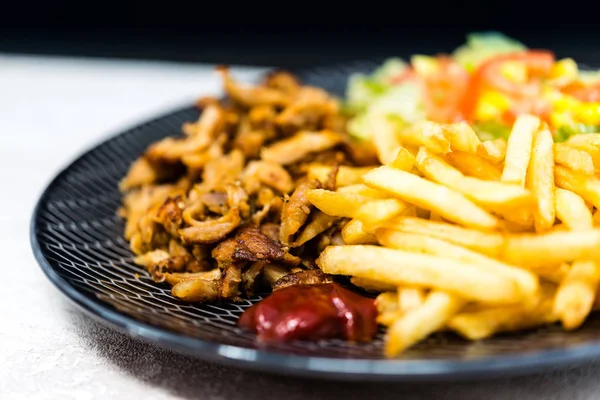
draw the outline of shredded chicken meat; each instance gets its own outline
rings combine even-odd
[[[237,300],[257,292],[262,287],[276,289],[291,285],[329,282],[330,278],[317,269],[314,261],[323,245],[337,242],[342,221],[316,210],[306,198],[306,190],[318,188],[335,189],[335,179],[339,166],[367,166],[376,164],[374,150],[356,145],[345,132],[345,122],[337,100],[321,89],[302,85],[294,75],[280,71],[271,72],[259,85],[242,85],[233,78],[226,67],[218,67],[226,94],[224,99],[204,97],[196,103],[201,112],[197,121],[183,123],[181,136],[168,137],[150,145],[134,164],[119,185],[124,197],[120,215],[126,219],[124,235],[136,256],[135,263],[145,267],[155,281],[170,284],[175,297],[191,302],[225,299]],[[331,168],[331,173],[322,181],[307,178],[307,170],[314,165]]]

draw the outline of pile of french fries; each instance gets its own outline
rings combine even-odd
[[[557,144],[546,124],[533,115],[522,115],[515,123],[509,138],[482,142],[467,123],[445,125],[426,122],[400,132],[383,116],[374,124],[373,139],[382,166],[372,169],[340,167],[336,191],[316,189],[306,193],[309,201],[326,214],[349,218],[342,232],[345,245],[326,247],[316,263],[325,273],[350,276],[355,285],[377,292],[378,322],[387,327],[385,354],[392,357],[437,331],[453,331],[470,340],[483,339],[495,334],[560,322],[567,331],[578,328],[597,304],[596,296],[600,274],[600,134],[581,134]],[[308,170],[311,177],[322,178],[330,171],[320,165]]]

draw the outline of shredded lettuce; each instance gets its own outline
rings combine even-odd
[[[499,122],[493,121],[488,121],[475,124],[474,128],[477,134],[482,141],[495,139],[502,138],[507,139],[511,132],[511,128],[508,126]]]
[[[349,112],[354,113],[360,112],[367,108],[368,106],[387,91],[388,87],[386,84],[379,82],[372,78],[367,76],[357,74],[351,76],[348,83],[346,106],[346,108]]]
[[[473,71],[477,66],[487,59],[493,56],[506,53],[525,50],[527,46],[498,32],[491,31],[489,32],[472,33],[467,36],[467,43],[457,48],[453,53],[453,58],[460,64],[469,71]]]
[[[594,133],[599,131],[600,127],[598,126],[582,124],[576,124],[572,125],[565,125],[560,127],[555,131],[554,136],[555,141],[562,142],[566,140],[571,136],[578,134],[585,133]]]
[[[389,117],[394,117],[394,120],[400,120],[407,125],[426,118],[420,98],[420,91],[418,85],[411,83],[407,83],[397,86],[391,86],[385,93],[374,100],[362,111],[349,121],[348,126],[349,133],[356,137],[363,139],[371,138],[370,119],[374,117],[378,117],[382,115]]]
[[[397,58],[391,58],[386,61],[370,75],[358,74],[351,75],[348,82],[346,97],[346,110],[352,113],[357,113],[364,110],[374,101],[379,97],[385,94],[392,86],[389,81],[390,78],[399,74],[408,67],[408,64],[402,60]]]

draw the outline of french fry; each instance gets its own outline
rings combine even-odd
[[[377,292],[381,293],[388,292],[393,292],[397,289],[395,286],[381,282],[355,277],[353,277],[349,280],[352,284],[370,292]]]
[[[364,196],[373,199],[380,199],[389,198],[390,196],[386,193],[382,191],[369,187],[362,183],[357,183],[359,184],[354,184],[342,187],[337,188],[336,192],[344,194],[350,194]]]
[[[447,162],[459,170],[465,175],[485,180],[500,180],[502,173],[502,169],[498,166],[491,163],[485,160],[478,155],[459,151],[453,151],[445,155],[445,158]]]
[[[397,295],[394,287],[392,290],[383,292],[378,295],[375,300],[375,305],[379,313],[394,311],[399,311],[399,305],[397,299]]]
[[[525,186],[527,168],[530,160],[534,135],[539,128],[540,124],[539,118],[525,114],[518,117],[514,124],[508,140],[504,167],[501,180],[505,182],[513,183],[521,186]]]
[[[558,218],[568,229],[573,230],[585,231],[593,228],[593,219],[592,214],[582,198],[578,195],[568,190],[556,188],[555,193],[555,202],[556,214]]]
[[[443,327],[451,317],[455,315],[464,305],[464,301],[454,295],[440,291],[433,291],[427,297],[424,303],[420,306],[411,310],[392,324],[389,328],[385,345],[385,354],[390,357],[394,356]]]
[[[376,226],[392,218],[401,214],[407,210],[410,205],[401,200],[392,198],[388,199],[373,200],[366,203],[359,207],[354,214],[355,218],[362,221],[366,227],[371,227]]]
[[[331,216],[347,217],[352,218],[357,210],[365,203],[369,201],[376,200],[372,197],[360,194],[348,193],[337,191],[337,192],[320,189],[313,189],[307,191],[306,195],[308,200],[316,207],[325,213]]]
[[[573,192],[577,194],[597,208],[600,208],[600,180],[594,176],[591,176],[580,174],[562,166],[555,166],[555,180],[556,186]]]
[[[497,139],[485,141],[478,145],[476,152],[476,154],[485,160],[495,165],[499,165],[503,163],[505,158],[506,152],[507,142],[503,139]]]
[[[423,304],[426,298],[426,294],[424,290],[420,288],[410,287],[399,287],[397,290],[397,298],[399,306],[399,310],[401,313],[405,313],[412,309],[419,307]]]
[[[504,245],[504,236],[499,233],[483,232],[454,225],[444,222],[439,222],[413,217],[407,217],[401,216],[385,222],[382,227],[402,232],[420,234],[447,241],[472,250],[495,258],[499,257]]]
[[[401,316],[400,312],[396,293],[393,291],[387,291],[379,294],[375,300],[375,305],[378,311],[377,322],[378,323],[385,326],[388,326]]]
[[[415,215],[413,216],[424,219],[429,219],[431,216],[431,211],[418,206],[413,206],[415,210]]]
[[[513,331],[532,328],[541,325],[556,322],[556,316],[552,310],[555,289],[554,285],[545,284],[537,297],[535,306],[531,309],[526,309],[519,305],[486,308],[469,312],[462,312],[450,319],[447,326],[469,340],[480,340],[491,336],[496,333]]]
[[[476,153],[477,149],[481,142],[475,131],[473,129],[467,122],[461,122],[461,123],[442,125],[443,135],[450,141],[451,149],[471,153]]]
[[[444,219],[472,227],[476,227],[483,230],[493,230],[499,226],[499,220],[469,200],[462,194],[404,171],[396,170],[390,167],[382,166],[364,175],[362,180],[369,186],[389,192],[405,201],[426,209],[438,212]]]
[[[374,168],[371,167],[361,167],[339,166],[338,172],[336,176],[336,186],[341,187],[361,183],[361,178],[363,174]],[[333,167],[325,165],[313,164],[308,167],[308,179],[316,179],[321,182],[325,182]]]
[[[530,208],[535,204],[535,199],[532,193],[520,186],[496,181],[488,181],[470,177],[466,177],[459,171],[447,163],[442,159],[431,153],[426,148],[421,148],[416,158],[416,165],[426,178],[446,186],[461,193],[473,201],[489,209],[496,210],[512,210],[522,207]]]
[[[586,152],[591,156],[596,170],[600,169],[600,135],[596,133],[591,133],[589,134],[583,134],[573,135],[567,139],[566,144]]]
[[[429,220],[434,221],[444,222],[444,219],[436,212],[430,212],[429,219]]]
[[[519,265],[526,268],[543,267],[560,264],[577,260],[600,260],[600,229],[593,229],[588,231],[561,231],[542,234],[521,234],[507,235],[503,250],[500,257],[510,264]]]
[[[514,234],[504,234],[478,231],[449,224],[410,217],[400,216],[384,223],[381,227],[408,233],[418,233],[441,239],[506,262],[513,265],[518,265],[530,269],[537,267],[557,266],[565,262],[569,262],[579,259],[597,259],[600,255],[600,229],[596,228],[586,232],[576,232],[570,231],[541,234],[518,233]]]
[[[567,263],[562,264],[558,266],[532,267],[528,269],[546,281],[550,282],[557,285],[563,281],[570,271],[571,265]]]
[[[377,240],[385,247],[397,249],[412,252],[429,254],[465,262],[478,267],[483,271],[510,279],[516,283],[519,287],[523,298],[531,299],[538,293],[538,279],[535,275],[528,271],[493,259],[443,240],[419,234],[399,232],[387,229],[378,229],[376,233]]]
[[[511,210],[507,210],[503,212],[500,210],[496,211],[503,219],[503,230],[509,232],[526,232],[533,231],[533,211],[528,208],[521,208],[519,209]]]
[[[399,132],[398,133],[398,138],[402,144],[405,144],[418,147],[424,146],[434,153],[448,153],[451,149],[450,141],[446,137],[442,128],[440,125],[429,121],[414,123],[412,126]]]
[[[555,220],[555,193],[553,147],[553,138],[551,132],[547,129],[543,129],[535,133],[527,173],[527,185],[534,194],[537,201],[533,213],[533,221],[536,232],[541,233],[549,231],[554,224]]]
[[[401,144],[396,135],[396,129],[392,121],[384,115],[372,117],[372,141],[375,147],[379,161],[384,165],[394,161],[396,154],[398,148]]]
[[[389,164],[390,167],[406,171],[410,171],[413,169],[415,162],[415,156],[405,147],[399,146],[396,151],[395,157]]]
[[[375,236],[365,231],[361,220],[355,218],[346,223],[342,229],[342,232],[341,232],[344,243],[349,245],[356,244],[376,244],[377,240]]]
[[[587,175],[594,175],[594,165],[592,157],[585,151],[564,143],[554,143],[553,150],[555,163],[571,169],[573,171]]]
[[[349,275],[365,278],[401,286],[429,287],[453,293],[463,298],[491,304],[506,304],[517,303],[522,300],[519,287],[510,279],[487,272],[474,265],[460,261],[426,254],[421,254],[375,246],[361,245],[351,246],[329,246],[322,252],[317,260],[317,264],[325,273],[337,275]]]
[[[600,225],[600,210],[596,210],[593,214],[593,225],[596,226]]]
[[[557,291],[553,307],[554,313],[559,316],[563,326],[567,330],[573,330],[579,328],[591,310],[594,303],[600,278],[600,269],[599,264],[593,261],[579,261],[574,262],[568,275],[560,285]]]

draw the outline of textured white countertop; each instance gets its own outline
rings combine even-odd
[[[0,55],[0,181],[4,183],[0,204],[0,247],[5,278],[0,297],[0,399],[84,399],[225,399],[240,400],[284,398],[290,400],[309,398],[377,399],[600,399],[600,363],[584,365],[573,369],[511,379],[498,379],[486,382],[426,385],[338,383],[279,377],[217,366],[176,354],[130,338],[98,324],[84,315],[48,282],[34,260],[29,243],[29,220],[36,200],[49,180],[80,153],[106,137],[161,112],[189,103],[199,95],[217,93],[220,88],[210,66],[173,64],[41,58]],[[251,69],[236,69],[241,79],[254,77],[260,71]]]

